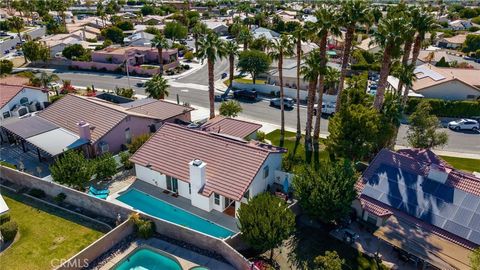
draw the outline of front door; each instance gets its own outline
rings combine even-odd
[[[179,192],[178,191],[178,180],[175,178],[168,176],[166,178],[167,189],[175,193]]]

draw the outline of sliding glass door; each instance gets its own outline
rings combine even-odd
[[[166,176],[166,180],[167,188],[169,191],[176,193],[178,192],[178,180],[175,178],[170,176]]]

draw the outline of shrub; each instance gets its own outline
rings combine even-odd
[[[469,117],[476,116],[480,115],[480,101],[449,101],[438,99],[430,99],[410,98],[407,103],[406,109],[406,113],[410,114],[414,112],[418,104],[423,100],[427,101],[430,105],[432,109],[431,112],[433,115],[441,117]]]
[[[266,138],[266,136],[265,132],[261,131],[257,131],[256,134],[256,140],[261,141],[259,142],[264,142]]]
[[[64,95],[57,95],[53,96],[50,96],[49,99],[51,103],[53,103],[60,99],[64,97]]]
[[[185,53],[184,58],[188,61],[189,61],[193,60],[194,56],[192,52],[190,51],[189,51]]]
[[[122,165],[123,163],[124,169],[131,169],[133,168],[133,164],[129,159],[131,155],[129,152],[123,152],[121,153],[120,154],[120,158]]]
[[[3,166],[14,169],[17,169],[15,165],[7,162],[5,161],[0,161],[0,165]]]
[[[34,188],[29,191],[29,195],[30,195],[37,198],[42,198],[46,196],[45,192],[43,190]]]
[[[18,226],[16,222],[14,221],[8,221],[1,225],[0,226],[0,231],[5,241],[5,242],[9,242],[13,240],[14,239],[16,235],[18,230]]]
[[[59,193],[57,196],[56,195],[54,199],[57,204],[61,204],[66,198],[67,197],[65,193],[61,192],[63,193]]]
[[[182,64],[182,68],[186,70],[189,70],[190,68],[191,67],[187,64],[184,64],[183,66]]]
[[[10,221],[10,216],[7,212],[7,214],[0,215],[0,225],[1,225],[9,221]]]
[[[132,142],[128,145],[129,151],[132,154],[136,152],[146,141],[150,138],[151,134],[144,134],[133,138]]]
[[[135,213],[130,216],[130,219],[134,222],[136,234],[140,237],[146,239],[152,237],[155,231],[155,227],[154,223],[150,220],[139,217],[141,216],[137,213]]]

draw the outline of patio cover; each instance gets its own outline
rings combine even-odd
[[[1,195],[0,196],[0,215],[1,215],[8,212],[9,210],[9,208]]]
[[[42,118],[35,116],[31,116],[23,119],[17,118],[11,118],[16,120],[9,122],[3,124],[2,126],[6,129],[20,137],[25,139],[51,130],[59,128],[58,126]]]
[[[48,153],[52,156],[56,156],[70,149],[74,149],[88,143],[88,140],[79,138],[79,136],[68,131],[62,128],[58,128],[50,131],[45,132],[38,135],[27,138],[26,137],[26,141],[34,145],[44,151]]]
[[[409,222],[395,216],[391,216],[385,223],[375,231],[374,235],[392,245],[402,249],[431,264],[441,269],[470,269],[468,262],[471,251],[468,249],[445,239],[436,234],[423,229]]]

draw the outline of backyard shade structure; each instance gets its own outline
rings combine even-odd
[[[0,196],[0,215],[7,213],[9,210],[9,208],[1,195]]]
[[[77,148],[85,144],[89,143],[88,140],[82,139],[79,136],[48,121],[39,117],[33,116],[4,124],[2,128],[8,132],[22,139],[22,145],[24,149],[23,142],[27,142],[34,146],[38,149],[43,151],[53,157],[57,156],[65,151]]]

